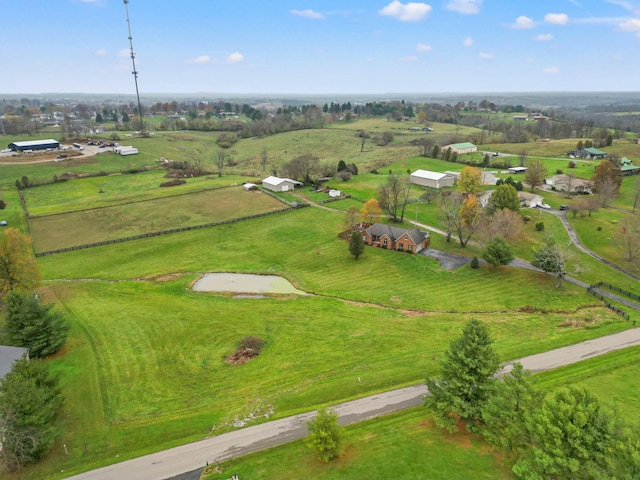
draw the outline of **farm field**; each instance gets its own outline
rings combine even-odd
[[[33,218],[29,220],[36,252],[41,252],[167,230],[172,229],[234,219],[287,208],[287,206],[270,196],[257,191],[246,192],[240,187],[226,188],[115,206]]]
[[[44,280],[40,292],[71,320],[72,332],[64,352],[49,361],[64,384],[66,402],[61,422],[63,432],[48,460],[21,473],[24,479],[57,478],[233,429],[234,421],[264,415],[281,417],[340,401],[423,381],[424,375],[437,372],[439,358],[467,319],[477,318],[489,324],[503,362],[631,327],[580,288],[567,282],[556,290],[552,276],[508,267],[444,270],[431,258],[369,248],[356,262],[338,235],[344,228],[344,213],[306,208],[247,221],[39,258]],[[160,188],[164,173],[153,165],[158,157],[202,162],[214,171],[215,134],[199,132],[158,132],[153,139],[127,139],[146,154],[123,159],[113,154],[52,164],[0,166],[7,218],[27,231],[13,182],[23,176],[45,180],[66,171],[116,173],[149,165],[155,168],[141,173],[100,176],[23,190],[31,215],[31,228],[37,252],[76,244],[228,219],[285,207],[270,196],[221,186],[264,178],[295,156],[312,151],[328,164],[356,163],[362,171],[348,182],[330,181],[330,185],[354,197],[325,205],[341,212],[374,196],[390,170],[404,174],[415,169],[461,170],[464,165],[419,157],[409,141],[424,134],[405,131],[409,126],[378,119],[364,119],[318,129],[237,141],[230,150],[236,165],[224,168],[223,175],[189,179],[182,187]],[[374,441],[376,420],[349,434],[354,444],[371,437],[366,449],[348,448],[346,461],[330,471],[319,467],[300,442],[291,446],[302,463],[301,478],[377,478],[367,468],[383,454],[409,459],[429,445],[427,461],[447,479],[458,474],[437,463],[450,455],[487,478],[511,478],[484,445],[466,437],[450,444],[428,424],[428,412],[422,410],[379,421],[385,438],[398,443],[406,436],[411,439],[402,454]],[[225,294],[196,294],[188,287],[200,274],[212,271],[281,275],[312,296],[270,296],[260,299],[234,298]],[[569,238],[557,218],[534,210],[514,253],[527,261],[548,234],[564,244]],[[263,354],[246,365],[230,366],[223,360],[245,335],[258,335],[267,342]],[[619,275],[601,263],[575,253],[585,267],[576,277],[588,283],[603,280],[616,284]],[[410,203],[404,216],[441,229],[437,204]],[[432,233],[432,248],[481,258],[482,250],[472,244],[465,250]],[[383,148],[368,140],[360,153],[359,128],[374,134],[391,128],[396,139]],[[277,456],[245,471],[259,479],[292,467],[286,461],[274,471]],[[317,202],[328,197],[306,189],[285,195],[289,201],[301,197]],[[455,136],[456,125],[433,125],[438,134]],[[259,157],[266,147],[269,159],[263,172]],[[546,230],[536,231],[533,224],[542,218]],[[559,195],[549,203],[565,203]],[[417,197],[423,192],[415,188],[410,196]]]

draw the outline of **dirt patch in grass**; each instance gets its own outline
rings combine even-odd
[[[225,358],[225,362],[230,365],[238,366],[248,362],[259,355],[263,347],[264,343],[260,338],[253,336],[248,336],[243,338],[233,353]]]

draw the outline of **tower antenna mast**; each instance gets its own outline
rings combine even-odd
[[[123,0],[125,6],[127,26],[128,26],[128,37],[130,44],[130,53],[132,61],[133,69],[132,73],[134,77],[137,100],[138,106],[138,111],[140,119],[140,131],[144,131],[143,122],[143,114],[140,99],[138,84],[138,73],[136,69],[135,60],[135,54],[133,46],[130,23],[128,10],[128,6],[129,0]]]

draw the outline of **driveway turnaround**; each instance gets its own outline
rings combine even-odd
[[[212,464],[303,438],[307,435],[306,423],[317,413],[313,411],[245,428],[206,439],[87,472],[70,478],[74,480],[111,480],[116,479],[139,480],[163,480],[201,468],[208,464]],[[497,375],[501,376],[511,370],[513,362],[521,362],[525,368],[536,373],[575,363],[626,347],[640,345],[640,327],[509,362]],[[366,397],[337,405],[332,408],[338,413],[341,424],[347,425],[389,413],[420,405],[428,393],[424,383]]]

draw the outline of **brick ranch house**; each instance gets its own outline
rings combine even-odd
[[[429,233],[421,231],[417,228],[407,229],[395,227],[379,223],[376,223],[363,230],[363,239],[366,244],[371,246],[393,250],[400,250],[415,253],[429,246],[430,242]]]

